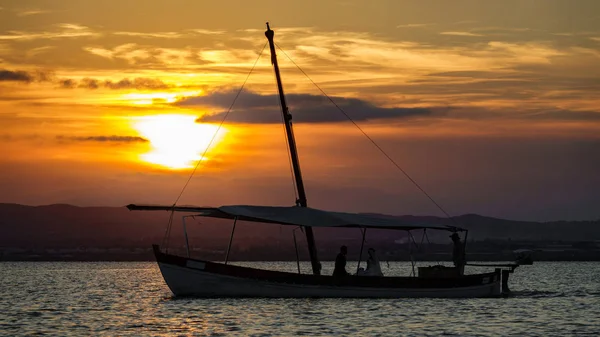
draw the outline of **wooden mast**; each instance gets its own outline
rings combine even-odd
[[[268,21],[265,33],[269,43],[271,55],[271,59],[276,77],[279,95],[284,121],[286,133],[293,169],[294,176],[298,194],[298,200],[296,200],[296,204],[301,207],[307,207],[307,200],[301,173],[297,150],[292,125],[292,116],[287,107],[277,60],[276,51],[273,39],[274,37],[274,31],[270,29]],[[306,235],[313,273],[315,275],[320,275],[321,266],[318,259],[314,236],[312,227],[304,227]]]

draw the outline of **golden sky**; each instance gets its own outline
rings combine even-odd
[[[476,213],[500,217],[543,220],[600,218],[597,202],[600,195],[600,1],[355,1],[200,1],[113,0],[0,1],[0,191],[0,202],[31,204],[121,205],[133,202],[172,204],[199,159],[201,163],[180,203],[207,205],[246,203],[288,205],[295,202],[273,73],[267,47],[228,117],[203,159],[204,151],[266,41],[264,23],[269,20],[275,32],[275,42],[451,214]],[[283,80],[294,122],[310,206],[336,210],[439,215],[437,210],[336,110],[282,52],[278,52]]]

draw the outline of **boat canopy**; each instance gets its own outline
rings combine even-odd
[[[337,212],[327,211],[308,207],[290,206],[267,206],[233,205],[215,207],[175,206],[135,205],[131,204],[126,207],[130,210],[160,210],[198,213],[198,216],[229,219],[236,219],[245,221],[311,227],[350,227],[406,230],[423,229],[431,229],[455,232],[465,230],[458,227],[442,225],[422,225],[407,223],[396,217],[388,215],[379,215]]]

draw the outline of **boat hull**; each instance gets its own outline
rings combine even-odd
[[[177,296],[208,297],[243,297],[288,298],[459,298],[494,297],[502,295],[502,279],[500,270],[490,273],[451,278],[389,277],[349,276],[341,279],[330,276],[317,276],[255,269],[186,258],[174,255],[164,254],[155,245],[155,253],[160,270],[170,290]]]

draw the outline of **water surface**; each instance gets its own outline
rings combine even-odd
[[[0,336],[38,335],[43,336],[190,336],[288,336],[301,335],[324,336],[335,335],[350,336],[422,336],[426,335],[485,336],[600,336],[600,262],[542,262],[518,268],[511,278],[511,288],[514,294],[508,298],[486,299],[189,299],[174,298],[165,284],[155,263],[146,262],[4,262],[0,264]],[[390,262],[390,267],[382,263],[383,272],[389,275],[408,274],[411,269],[410,263]],[[279,270],[296,271],[296,262],[239,263]],[[324,263],[324,270],[331,268],[330,263]],[[309,270],[305,262],[302,270]]]

